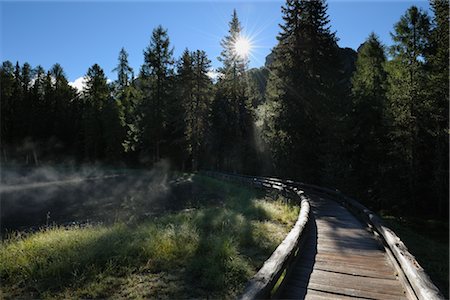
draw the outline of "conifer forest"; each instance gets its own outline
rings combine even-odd
[[[49,70],[23,62],[4,61],[1,66],[1,161],[5,164],[15,163],[29,166],[70,161],[78,163],[149,169],[162,160],[168,161],[173,169],[185,172],[209,170],[252,175],[275,176],[338,189],[357,198],[373,210],[412,216],[419,214],[437,219],[448,219],[449,205],[449,5],[448,0],[431,0],[432,14],[412,6],[392,26],[392,45],[383,45],[375,32],[368,32],[366,41],[355,50],[338,46],[339,35],[330,29],[333,21],[328,15],[326,1],[286,0],[281,9],[282,18],[276,44],[263,67],[249,69],[247,57],[234,48],[242,29],[238,11],[230,12],[228,34],[219,42],[222,49],[217,78],[210,78],[211,60],[203,49],[185,49],[180,57],[174,57],[170,34],[163,24],[149,31],[148,45],[143,51],[142,64],[138,70],[130,67],[126,48],[114,49],[118,54],[114,78],[109,82],[101,65],[94,64],[85,72],[85,89],[78,90],[71,86],[62,66],[56,62]]]

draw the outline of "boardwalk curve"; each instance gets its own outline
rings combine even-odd
[[[240,299],[276,298],[285,299],[420,299],[428,300],[444,299],[437,288],[397,236],[392,231],[385,227],[375,214],[356,201],[336,191],[312,185],[274,178],[246,176],[213,172],[206,172],[207,175],[265,189],[274,189],[301,203],[304,216],[306,211],[303,206],[307,207],[307,217],[300,218],[296,225],[260,270],[249,282]],[[296,228],[302,219],[300,231]],[[293,236],[298,238],[297,242],[292,241]]]
[[[310,201],[314,217],[312,221],[312,230],[293,271],[287,280],[282,292],[279,297],[285,299],[387,299],[407,299],[404,287],[397,277],[395,269],[381,246],[360,222],[346,209],[334,201],[315,195],[310,195]]]

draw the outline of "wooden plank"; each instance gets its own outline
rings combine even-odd
[[[334,239],[327,237],[321,237],[317,239],[317,244],[319,248],[321,245],[328,246],[334,246],[343,248],[358,249],[376,250],[381,252],[382,248],[377,242],[365,239],[357,239],[348,237],[340,239]]]
[[[378,253],[374,251],[366,250],[341,249],[334,248],[328,248],[322,247],[318,249],[317,254],[333,254],[337,253],[343,257],[347,258],[349,259],[344,261],[353,260],[352,256],[357,255],[363,257],[365,257],[366,263],[366,264],[370,264],[372,260],[377,260],[385,258],[379,253]]]
[[[343,262],[360,262],[364,264],[375,264],[386,263],[385,256],[381,253],[378,252],[369,254],[359,253],[338,252],[334,250],[330,250],[322,248],[317,250],[317,253],[315,257],[317,259],[325,258]]]
[[[372,238],[372,235],[367,231],[363,230],[360,228],[341,228],[333,226],[327,226],[321,225],[323,226],[318,227],[317,231],[324,234],[330,233],[330,234],[334,235],[338,232],[342,234],[359,236],[363,237]]]
[[[338,300],[354,300],[358,298],[343,295],[335,294],[319,291],[303,288],[295,286],[288,286],[286,289],[286,293],[287,294],[283,295],[283,299],[304,299],[301,297],[299,297],[299,295],[304,296],[305,300],[311,299],[309,300],[331,300],[329,299]]]
[[[285,298],[294,298],[305,297],[305,299],[352,299],[356,298],[377,299],[405,299],[405,294],[402,286],[398,280],[394,269],[387,259],[383,247],[360,221],[353,216],[347,209],[335,202],[323,198],[319,201],[312,199],[311,204],[315,219],[317,237],[311,241],[308,249],[302,249],[297,263],[286,283],[286,290],[281,296]]]
[[[331,261],[315,261],[315,266],[313,267],[320,270],[324,270],[336,272],[345,272],[351,274],[367,276],[372,275],[373,277],[377,277],[396,278],[396,272],[391,269],[384,266],[379,267],[369,266],[361,264],[352,264],[348,263],[344,264]],[[305,266],[309,266],[306,263]]]
[[[346,300],[365,299],[360,297],[359,298],[355,298],[355,297],[337,294],[330,293],[326,292],[309,289],[306,292],[305,300],[331,300],[329,299],[338,300]],[[367,299],[371,299],[369,298],[364,298]]]
[[[301,269],[299,268],[300,272],[294,273],[292,278],[302,280],[310,278],[309,279],[310,282],[316,282],[321,284],[326,283],[333,285],[353,287],[360,285],[362,290],[376,290],[382,288],[392,289],[392,290],[401,295],[403,295],[403,290],[398,283],[396,279],[376,278],[372,278],[356,275],[336,273],[336,272],[314,269],[309,274],[305,268],[305,272],[301,272]]]
[[[331,224],[338,223],[346,225],[346,224],[350,223],[362,228],[363,227],[359,221],[352,217],[348,217],[347,215],[339,215],[333,212],[332,216],[317,215],[316,213],[315,217],[316,221],[324,224],[329,223]]]
[[[333,230],[345,231],[347,230],[364,232],[364,231],[361,226],[357,224],[353,224],[346,222],[347,223],[343,223],[333,222],[335,223],[327,222],[323,222],[317,221],[316,223],[318,226],[318,230],[328,229]]]
[[[367,257],[366,259],[373,259],[377,256],[380,258],[384,256],[380,253],[378,249],[362,249],[346,248],[340,247],[333,245],[328,246],[324,245],[319,245],[317,253],[338,253],[342,255],[352,255],[354,254]]]
[[[370,247],[382,251],[383,247],[377,242],[373,240],[362,239],[358,238],[353,238],[349,237],[343,238],[338,239],[327,236],[321,236],[317,239],[317,243],[320,243],[336,245],[350,247],[359,247],[357,248]]]
[[[384,282],[380,284],[375,283],[374,281],[382,279],[360,277],[354,276],[356,279],[350,280],[347,275],[337,274],[334,277],[327,274],[326,276],[320,275],[317,278],[314,272],[322,272],[320,271],[314,271],[309,280],[304,277],[293,277],[290,281],[291,285],[330,293],[344,295],[354,297],[358,297],[374,299],[406,299],[403,291],[399,286],[397,280],[392,284],[388,284]]]
[[[399,268],[399,272],[404,273],[408,280],[403,282],[405,285],[414,289],[414,293],[421,299],[444,299],[438,288],[433,283],[425,272],[401,241],[394,233],[384,226],[376,215],[365,207],[355,200],[345,196],[339,192],[328,189],[324,189],[319,187],[309,186],[311,188],[316,190],[339,198],[348,207],[365,221],[373,226],[375,232],[377,232],[387,245],[392,254],[397,259],[393,263]],[[307,187],[306,185],[298,184],[299,187]]]
[[[311,283],[308,287],[308,291],[311,290],[318,291],[335,295],[345,296],[347,297],[361,299],[366,299],[389,300],[406,300],[405,295],[395,295],[378,292],[362,291],[356,288],[338,287],[331,287],[326,285],[322,285],[314,283]],[[299,282],[294,284],[294,286],[305,287],[303,283]],[[334,299],[333,297],[328,299]]]
[[[315,207],[313,210],[317,219],[332,220],[339,218],[353,220],[355,220],[355,217],[349,213],[346,209],[341,207],[339,208],[327,209],[323,209]],[[356,221],[358,221],[357,218]]]
[[[338,273],[342,273],[352,275],[357,275],[367,277],[380,278],[391,279],[396,280],[395,272],[387,268],[383,269],[374,268],[364,265],[358,265],[342,264],[336,263],[332,261],[318,261],[314,262],[308,261],[303,261],[298,263],[298,268],[303,268],[307,270],[311,270],[313,266],[314,269],[321,270]]]
[[[318,256],[314,259],[316,263],[327,262],[332,262],[338,265],[347,265],[351,267],[359,267],[371,270],[377,269],[386,272],[393,272],[393,271],[392,267],[388,265],[385,261],[372,261],[369,263],[355,259],[335,259],[333,260],[327,259],[322,256]]]

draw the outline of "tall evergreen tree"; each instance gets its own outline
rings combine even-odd
[[[33,69],[29,63],[24,63],[22,67],[21,74],[22,85],[23,93],[23,101],[21,107],[20,116],[22,119],[20,123],[22,125],[23,133],[25,138],[30,139],[31,137],[31,133],[32,129],[30,120],[31,120],[33,113],[33,107],[34,105],[32,95],[32,87]]]
[[[121,128],[116,130],[116,138],[121,141],[123,150],[131,156],[135,153],[136,147],[138,141],[137,130],[139,117],[137,113],[137,109],[141,99],[141,95],[135,86],[133,69],[128,62],[128,54],[123,47],[119,53],[118,64],[116,68],[113,71],[117,72],[118,76],[114,84],[115,88],[115,103],[116,108],[112,107],[110,111],[113,114],[115,109],[116,111]],[[117,126],[116,122],[113,123]]]
[[[23,88],[22,69],[19,63],[20,62],[16,62],[14,73],[14,83],[13,87],[14,101],[13,105],[14,109],[14,115],[12,123],[12,127],[13,143],[21,143],[26,134],[26,120],[24,115],[25,113],[25,100],[26,94]]]
[[[45,136],[45,120],[48,118],[46,109],[48,109],[45,102],[45,83],[46,75],[45,71],[41,66],[37,66],[34,71],[35,75],[34,81],[32,89],[32,118],[30,118],[31,134],[34,138],[41,139]],[[35,116],[40,116],[38,118]]]
[[[72,142],[72,136],[76,135],[77,123],[73,108],[77,101],[77,97],[76,90],[68,84],[68,80],[62,67],[60,64],[54,64],[50,70],[52,84],[51,101],[53,126],[51,131],[53,136],[57,138],[59,142],[63,143],[63,146],[70,149]]]
[[[43,67],[39,65],[39,66],[36,67],[34,71],[35,75],[34,81],[32,89],[33,97],[38,100],[42,101],[45,91],[44,86],[45,88],[45,79],[46,73]]]
[[[153,31],[149,46],[144,50],[144,63],[142,66],[140,76],[143,95],[143,99],[141,109],[143,115],[140,127],[141,131],[142,151],[144,155],[150,155],[153,162],[159,161],[162,153],[161,149],[167,146],[167,142],[164,138],[168,128],[168,106],[171,101],[171,93],[173,73],[173,50],[170,46],[170,41],[166,30],[161,26],[157,26]]]
[[[193,111],[194,95],[194,67],[193,58],[191,52],[186,48],[183,52],[177,66],[177,79],[176,84],[177,96],[180,100],[182,104],[181,106],[183,118],[178,120],[178,126],[183,132],[183,137],[182,141],[179,141],[180,145],[183,149],[181,156],[183,166],[189,165],[189,157],[192,160],[191,156],[193,151],[192,140],[193,116],[191,112]],[[195,169],[192,164],[192,169]]]
[[[358,48],[358,57],[356,63],[356,70],[352,78],[352,90],[353,110],[350,124],[352,133],[351,138],[352,149],[351,162],[354,181],[353,182],[356,186],[355,190],[359,191],[363,199],[371,198],[380,198],[380,193],[382,189],[382,182],[380,182],[382,175],[382,168],[386,147],[385,132],[386,128],[384,120],[385,108],[387,104],[386,92],[387,84],[387,75],[385,69],[386,58],[383,46],[376,35],[372,33],[365,42]]]
[[[13,64],[9,61],[4,61],[0,69],[0,80],[1,84],[0,89],[0,111],[1,115],[0,119],[1,133],[1,142],[2,146],[12,142],[14,134],[14,119],[16,111],[15,100],[14,98],[18,96],[15,93],[15,72]]]
[[[118,78],[116,82],[116,84],[120,90],[124,89],[134,78],[134,74],[132,69],[128,62],[128,54],[124,48],[122,48],[119,53],[118,61],[119,61],[117,66],[113,71],[118,73]]]
[[[253,139],[253,123],[248,106],[247,83],[246,70],[248,63],[248,58],[237,51],[235,44],[243,40],[242,32],[242,28],[235,9],[229,24],[228,35],[222,39],[221,44],[223,49],[219,58],[222,63],[222,67],[218,69],[220,75],[217,84],[217,90],[213,108],[213,125],[215,132],[215,141],[214,150],[218,155],[215,163],[216,167],[230,171],[249,172],[250,164],[253,159],[252,151]]]
[[[429,75],[428,93],[430,109],[430,116],[429,120],[432,139],[429,142],[433,149],[430,152],[429,165],[432,165],[432,179],[430,185],[432,188],[430,192],[437,200],[437,213],[443,217],[448,216],[448,209],[449,201],[448,197],[449,169],[448,155],[449,151],[449,74],[449,0],[432,0],[431,5],[434,15],[430,40],[430,45],[428,53],[426,56]]]
[[[393,147],[392,152],[395,171],[399,181],[405,190],[397,189],[400,194],[396,197],[409,201],[409,207],[413,209],[417,208],[417,198],[424,186],[423,172],[417,172],[426,167],[423,163],[422,155],[427,146],[425,141],[427,122],[429,112],[426,97],[426,75],[424,67],[424,58],[427,52],[430,32],[430,21],[428,15],[416,7],[412,5],[394,26],[395,32],[391,34],[394,44],[391,48],[391,53],[393,57],[388,66],[389,76],[389,98],[390,106],[389,111],[392,122],[391,138]]]
[[[43,129],[43,139],[47,139],[53,135],[53,130],[54,118],[55,114],[54,107],[54,96],[53,81],[52,76],[50,70],[48,70],[45,77],[44,82],[44,106],[46,111],[44,116],[41,120]]]
[[[336,87],[339,77],[339,61],[337,55],[337,47],[335,34],[330,30],[326,2],[321,1],[287,0],[282,9],[284,23],[280,25],[281,31],[277,37],[279,42],[275,49],[275,59],[271,66],[271,72],[267,86],[266,97],[267,101],[265,110],[267,119],[263,128],[270,131],[263,134],[266,138],[273,138],[268,141],[274,151],[273,155],[278,169],[288,173],[284,175],[297,177],[313,182],[320,182],[323,173],[330,174],[322,170],[330,169],[326,163],[333,160],[326,156],[326,151],[332,147],[324,141],[332,141],[332,135],[328,134],[330,127],[338,128],[332,121],[336,118],[333,114],[337,107],[338,91]]]
[[[85,76],[86,87],[83,92],[85,106],[83,119],[85,158],[89,160],[95,160],[104,158],[106,145],[104,134],[106,130],[102,115],[106,107],[110,97],[107,83],[107,79],[102,68],[97,64],[95,64],[89,68]]]
[[[200,50],[190,53],[186,48],[181,58],[178,69],[178,88],[182,102],[184,117],[183,122],[186,151],[190,160],[190,165],[193,170],[197,170],[201,163],[200,156],[205,160],[207,131],[209,127],[211,105],[212,83],[208,75],[211,66],[211,62],[207,57],[205,52]]]
[[[125,132],[125,136],[122,145],[124,151],[130,159],[134,161],[140,144],[140,128],[142,117],[139,111],[139,109],[142,104],[142,98],[143,98],[141,90],[136,87],[136,83],[134,81],[119,94],[119,106],[120,104],[119,115],[120,123]]]
[[[23,92],[28,93],[31,87],[31,82],[33,75],[32,68],[29,63],[24,63],[22,67],[21,76]]]

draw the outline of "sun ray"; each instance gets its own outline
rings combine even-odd
[[[234,51],[239,57],[243,58],[247,58],[250,54],[252,47],[251,41],[247,38],[244,36],[239,36],[234,43]]]

